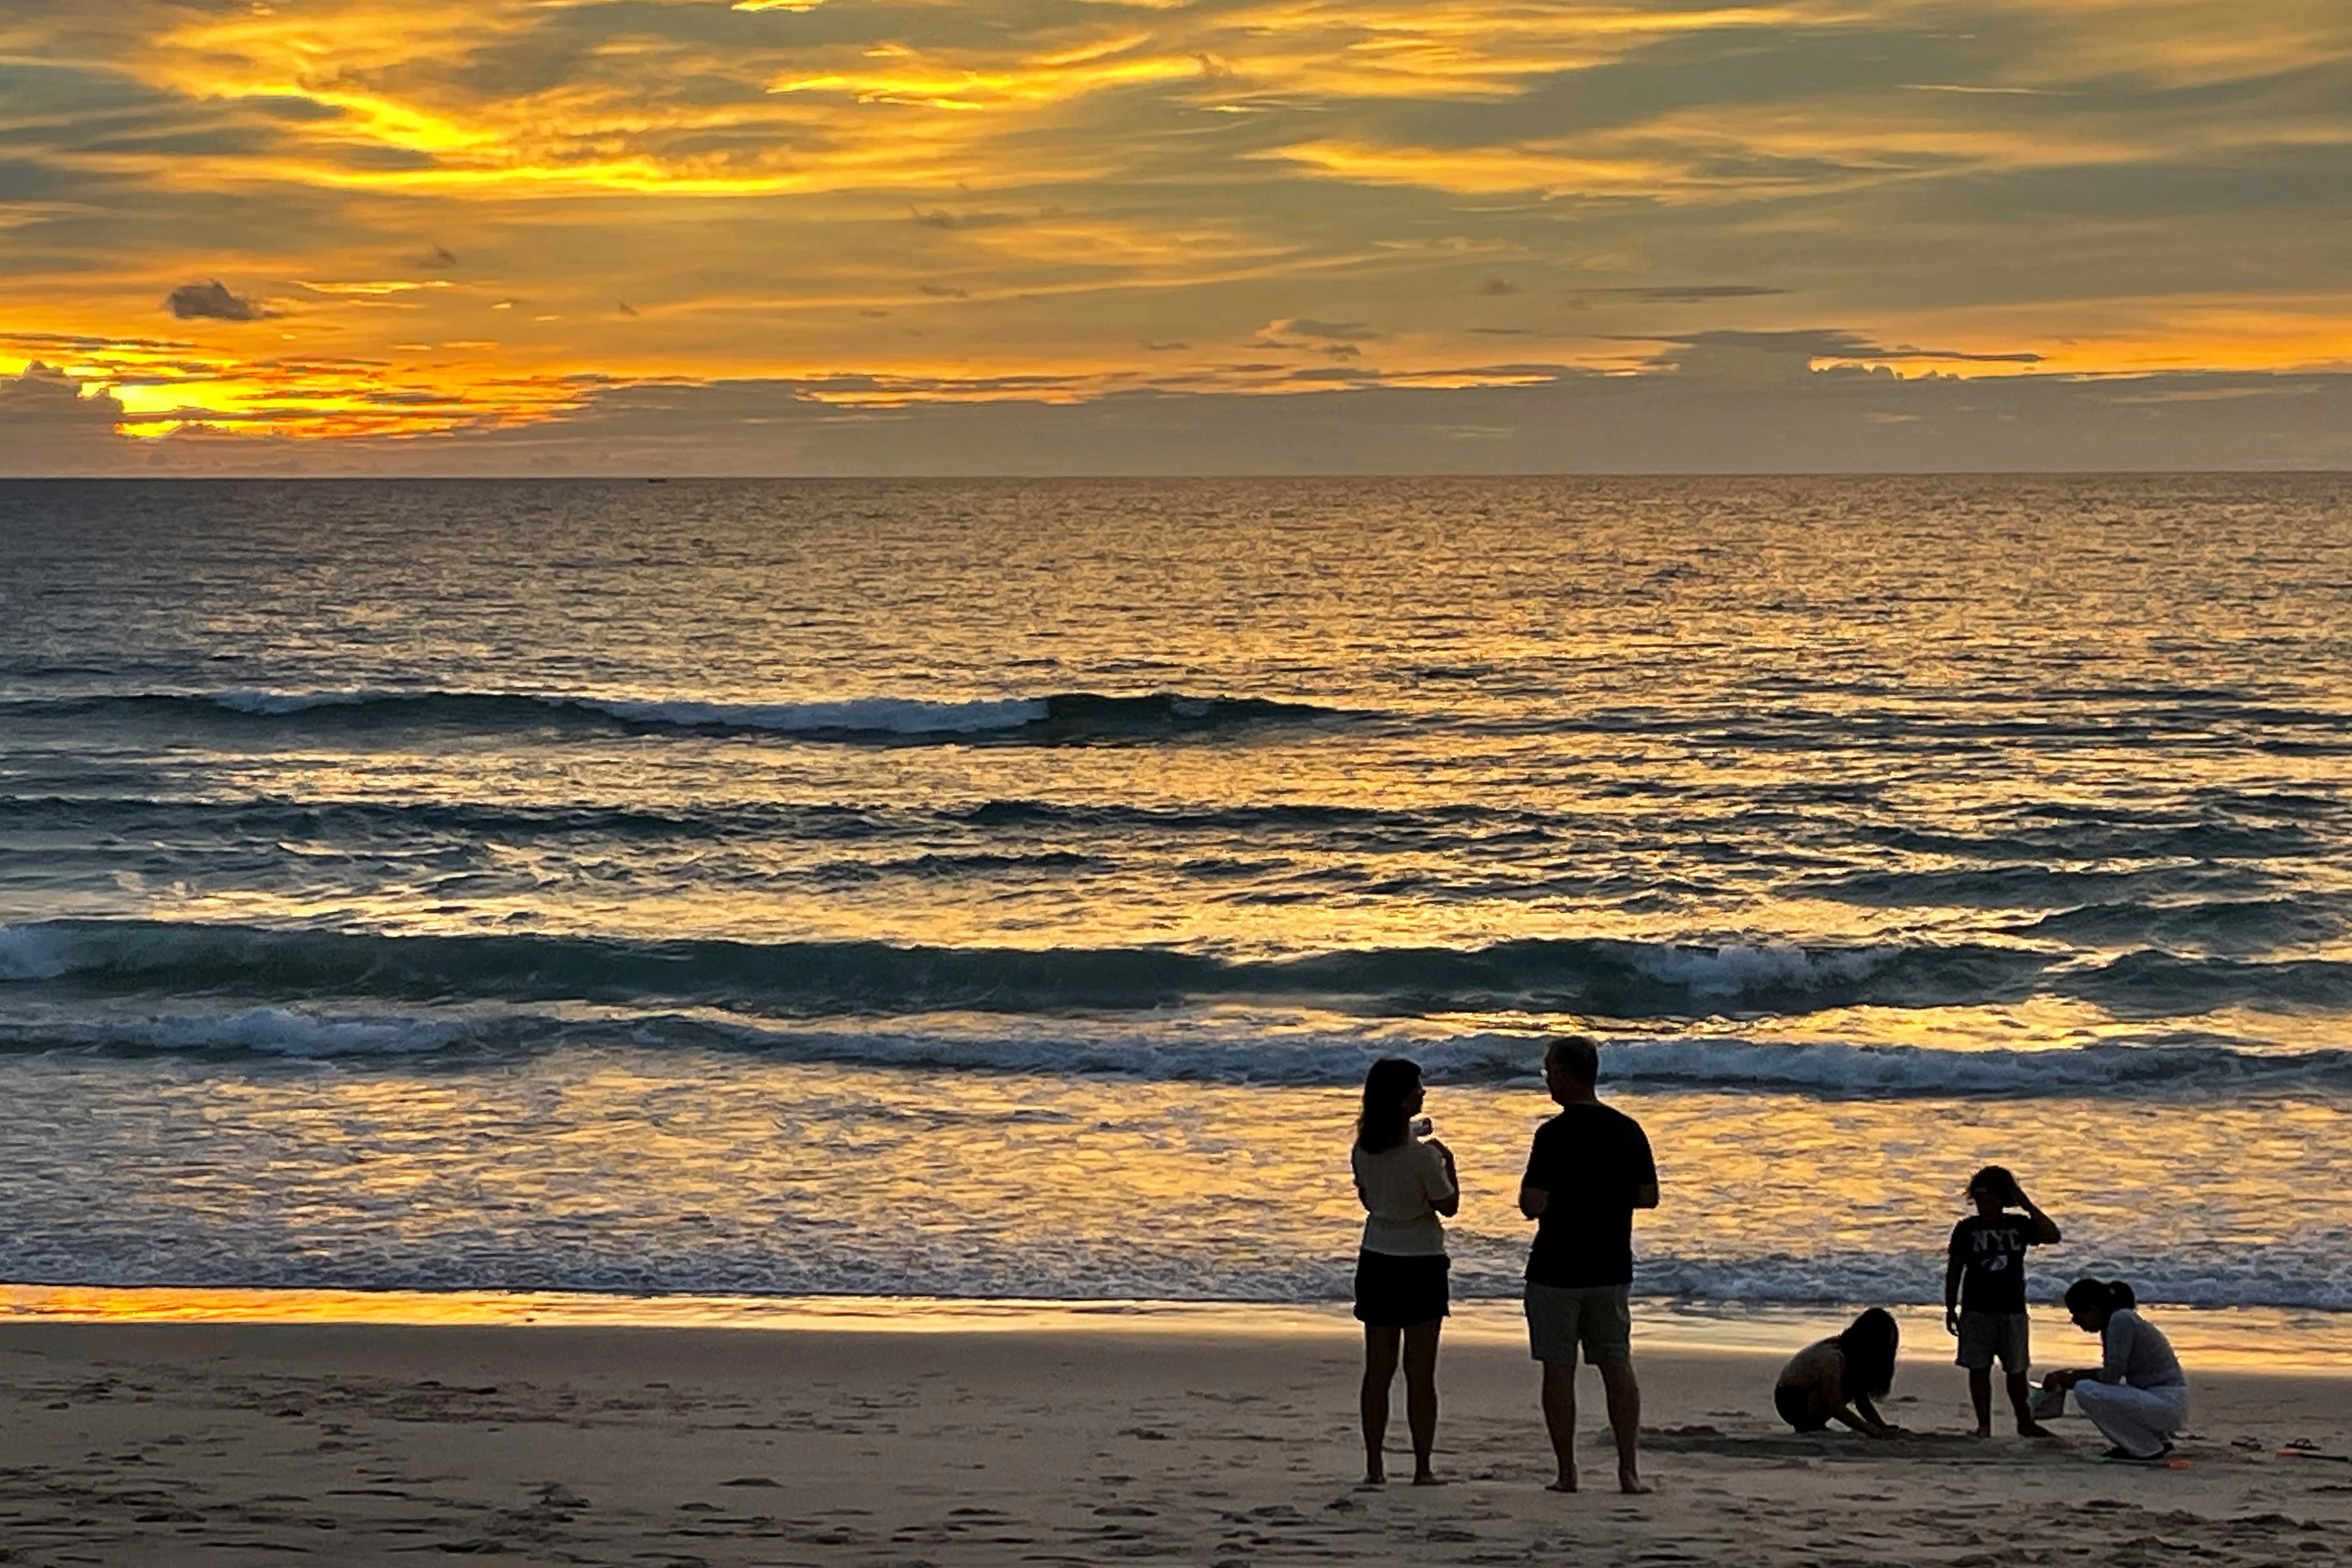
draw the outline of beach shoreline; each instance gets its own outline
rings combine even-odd
[[[1965,1384],[1939,1343],[1912,1348],[1887,1410],[1914,1435],[1890,1443],[1789,1434],[1769,1413],[1776,1353],[1638,1344],[1651,1499],[1545,1494],[1549,1461],[1525,1348],[1475,1325],[1449,1342],[1441,1363],[1440,1489],[1358,1490],[1357,1340],[1345,1319],[1278,1325],[1230,1313],[1035,1311],[980,1328],[940,1312],[920,1330],[801,1313],[788,1334],[698,1325],[0,1320],[0,1515],[13,1563],[143,1564],[270,1563],[299,1552],[339,1563],[404,1563],[419,1552],[509,1555],[520,1561],[735,1564],[1509,1561],[1574,1547],[1604,1559],[2005,1563],[2061,1540],[2123,1562],[2203,1554],[2231,1563],[2341,1562],[2352,1530],[2352,1463],[2282,1454],[2296,1440],[2337,1456],[2352,1446],[2352,1376],[2192,1370],[2196,1403],[2179,1470],[2089,1464],[2095,1435],[2071,1418],[2055,1443],[1968,1439]],[[1588,1484],[1609,1479],[1597,1386],[1587,1377],[1583,1439]]]
[[[1346,1302],[812,1295],[723,1295],[504,1290],[372,1290],[282,1288],[132,1287],[0,1283],[0,1327],[14,1322],[362,1323],[392,1326],[746,1330],[805,1332],[960,1333],[1072,1331],[1308,1340],[1357,1333]],[[2352,1314],[2259,1308],[2216,1309],[2151,1305],[2185,1359],[2211,1371],[2352,1377]],[[1861,1305],[1714,1302],[1635,1297],[1636,1347],[1680,1354],[1779,1354],[1844,1327]],[[1526,1335],[1519,1303],[1513,1299],[1455,1300],[1447,1331],[1449,1342],[1521,1345]],[[1908,1361],[1948,1359],[1940,1309],[1917,1303],[1895,1305]],[[2076,1335],[2055,1303],[2033,1308],[2037,1361],[2065,1365],[2066,1347],[2078,1342],[2088,1356],[2095,1342]]]

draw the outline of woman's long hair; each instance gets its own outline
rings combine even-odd
[[[2102,1281],[2093,1278],[2084,1278],[2074,1282],[2065,1292],[2064,1303],[2070,1312],[2097,1311],[2110,1314],[2122,1310],[2136,1308],[2136,1296],[2131,1285],[2120,1280]]]
[[[1403,1142],[1409,1128],[1405,1101],[1421,1085],[1421,1068],[1412,1060],[1398,1058],[1386,1058],[1374,1061],[1368,1072],[1362,1093],[1362,1106],[1358,1125],[1356,1145],[1368,1153],[1380,1153]]]
[[[1899,1327],[1895,1318],[1884,1309],[1871,1309],[1859,1315],[1836,1339],[1845,1363],[1845,1383],[1849,1392],[1858,1391],[1874,1398],[1884,1397],[1891,1389],[1899,1344]]]

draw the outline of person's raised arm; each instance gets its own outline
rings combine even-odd
[[[2020,1185],[2012,1182],[2012,1194],[2015,1202],[2025,1213],[2032,1223],[2030,1236],[2035,1245],[2048,1245],[2059,1242],[2063,1236],[2058,1225],[2035,1205]]]
[[[1425,1146],[1434,1151],[1441,1159],[1447,1191],[1444,1196],[1431,1198],[1432,1205],[1440,1215],[1449,1218],[1458,1215],[1461,1204],[1461,1191],[1454,1158],[1447,1146],[1434,1139],[1425,1140]]]

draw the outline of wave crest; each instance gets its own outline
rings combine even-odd
[[[440,1053],[454,1060],[503,1061],[550,1050],[717,1051],[798,1065],[1125,1079],[1149,1082],[1345,1089],[1358,1084],[1371,1060],[1402,1051],[1420,1062],[1433,1082],[1486,1088],[1535,1082],[1547,1037],[1538,1033],[1473,1032],[1446,1037],[1402,1038],[1384,1030],[1300,1033],[1224,1020],[1165,1031],[1146,1021],[1067,1019],[798,1021],[721,1011],[422,1005],[403,1008],[289,1004],[199,1010],[182,1001],[170,1011],[50,1013],[0,1023],[0,1050],[380,1060]],[[1643,1037],[1603,1041],[1603,1077],[1618,1091],[1793,1096],[1815,1100],[2028,1100],[2352,1093],[2352,1049],[2246,1050],[2215,1043],[2113,1043],[2029,1049],[1945,1049],[1896,1046]]]
[[[201,693],[152,693],[0,704],[0,709],[21,718],[79,717],[111,711],[163,712],[190,722],[263,721],[295,725],[431,727],[496,732],[564,723],[610,726],[634,731],[772,733],[814,741],[879,743],[970,739],[1039,743],[1150,739],[1255,725],[1353,719],[1365,716],[1320,704],[1255,697],[1203,696],[1167,690],[1136,695],[1071,691],[1032,697],[957,700],[887,696],[803,702],[720,702],[621,695],[357,688],[306,690],[236,689]]]
[[[1920,1007],[2022,990],[2050,960],[2025,951],[1971,946],[1812,950],[1779,946],[1677,947],[1596,939],[1521,940],[1474,950],[1389,947],[1244,962],[1169,948],[1044,949],[902,947],[874,942],[759,942],[530,935],[388,935],[142,921],[68,921],[0,929],[0,981],[41,982],[84,993],[230,994],[263,1004],[325,996],[704,1005],[798,1016],[848,1012],[903,1015],[954,1009],[992,1013],[1049,1013],[1072,1008],[1129,1012],[1186,1002],[1277,998],[1379,1015],[1507,1008],[1620,1017],[1677,1016],[1721,1012],[1799,1013],[1860,1002]]]

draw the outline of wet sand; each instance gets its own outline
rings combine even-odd
[[[1616,1496],[1596,1382],[1585,1374],[1585,1494],[1551,1495],[1531,1363],[1492,1336],[1448,1346],[1443,1364],[1442,1489],[1360,1489],[1354,1405],[1359,1349],[1343,1330],[1234,1335],[1165,1324],[925,1331],[18,1321],[0,1325],[0,1563],[41,1564],[416,1563],[457,1555],[610,1564],[893,1564],[1433,1563],[1804,1563],[2320,1564],[2352,1562],[2352,1461],[2280,1454],[2291,1441],[2352,1454],[2352,1379],[2239,1373],[2199,1376],[2185,1468],[2152,1469],[2088,1462],[2101,1444],[2078,1418],[2053,1442],[1970,1439],[1963,1379],[1935,1346],[1906,1359],[1889,1413],[1917,1434],[1895,1442],[1789,1435],[1769,1415],[1775,1356],[1680,1350],[1642,1355],[1650,1498]]]

